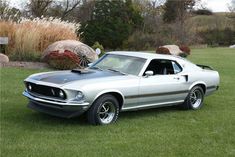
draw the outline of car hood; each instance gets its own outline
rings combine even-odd
[[[31,79],[35,80],[49,83],[58,84],[60,85],[75,81],[92,79],[103,78],[117,76],[119,76],[124,75],[118,72],[114,72],[106,70],[105,71],[95,70],[85,70],[79,71],[81,70],[76,71],[59,71],[46,73],[42,73],[35,75],[31,76]]]

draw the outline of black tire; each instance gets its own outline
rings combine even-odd
[[[190,91],[184,102],[181,106],[182,109],[189,110],[189,109],[196,110],[200,109],[203,105],[204,96],[204,92],[201,86],[194,86]]]
[[[116,122],[117,119],[119,114],[119,104],[117,100],[114,96],[109,94],[105,94],[105,95],[100,96],[92,105],[89,109],[87,113],[87,118],[89,123],[95,125],[105,125]]]

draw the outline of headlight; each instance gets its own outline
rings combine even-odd
[[[84,99],[84,96],[82,92],[79,91],[76,93],[75,100],[79,101]]]
[[[33,87],[32,87],[31,83],[26,83],[25,86],[26,84],[26,89],[31,92]]]
[[[63,99],[65,98],[65,95],[63,91],[61,89],[59,92],[59,97]]]
[[[33,90],[32,89],[32,87],[29,83],[28,86],[29,91]]]

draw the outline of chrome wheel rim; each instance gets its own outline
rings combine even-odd
[[[113,103],[111,102],[106,102],[102,104],[99,109],[98,114],[100,120],[103,124],[107,124],[111,123],[115,116],[115,107]]]
[[[192,92],[191,91],[190,98],[190,102],[193,108],[197,108],[200,107],[202,100],[202,94],[200,90],[197,89],[195,90]]]

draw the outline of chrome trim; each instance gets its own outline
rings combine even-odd
[[[38,98],[46,100],[58,102],[65,103],[67,102],[65,100],[67,99],[58,99],[60,98],[56,99],[55,97],[45,96],[37,93],[31,92],[26,89],[25,92],[32,96],[36,98]]]
[[[171,95],[180,94],[185,94],[189,92],[188,90],[183,90],[181,91],[175,91],[171,92],[159,93],[154,93],[146,94],[132,95],[125,96],[125,99],[139,98],[146,97],[161,96]]]
[[[63,85],[64,84],[58,84],[47,82],[42,81],[33,79],[32,78],[28,78],[23,81],[25,82],[29,82],[30,84],[30,82],[38,85],[42,85],[56,88],[60,88],[60,90]]]
[[[174,104],[183,103],[184,101],[185,100],[181,100],[179,101],[175,101],[160,103],[149,104],[137,106],[131,107],[122,108],[122,111],[125,111],[135,109],[148,108],[148,107],[152,108],[158,106],[166,106]]]
[[[31,95],[26,91],[24,91],[23,94],[24,96],[32,100],[37,102],[48,103],[57,105],[66,106],[88,106],[89,104],[88,102],[84,102],[82,103],[71,101],[73,102],[59,102],[47,100],[35,97]]]

